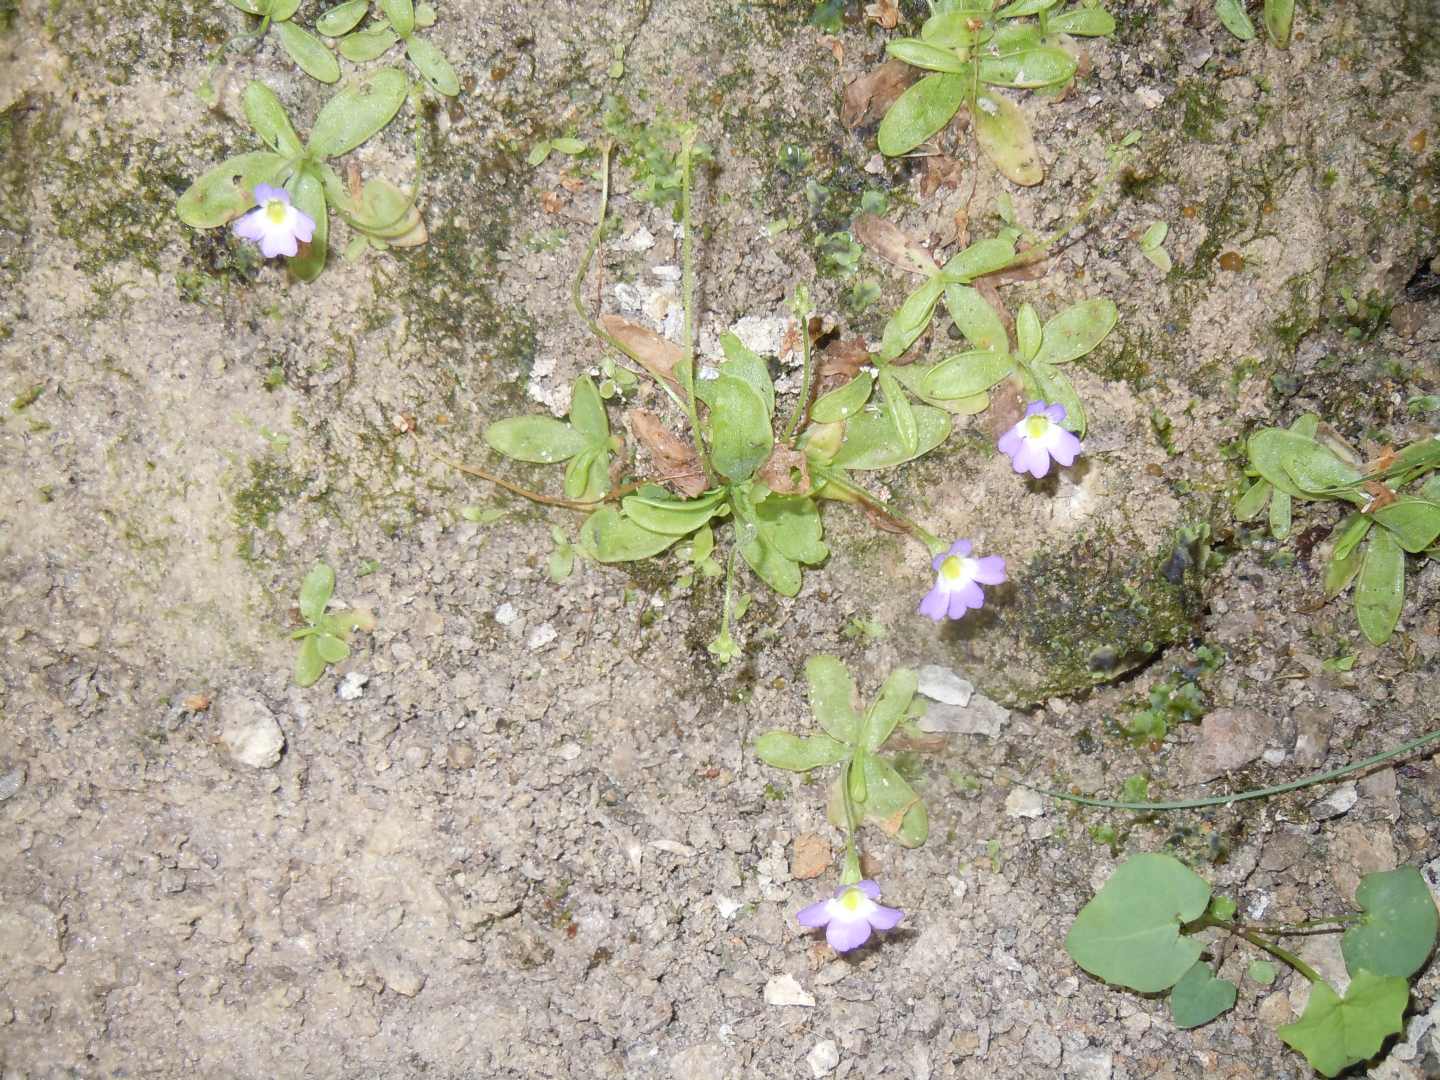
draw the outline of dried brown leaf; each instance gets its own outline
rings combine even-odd
[[[864,15],[867,20],[874,21],[881,27],[888,30],[894,29],[898,24],[900,13],[897,0],[877,0],[864,8]]]
[[[984,424],[992,441],[996,440],[1023,418],[1027,402],[1024,395],[1023,386],[1017,377],[1012,376],[990,391],[991,405],[984,415]]]
[[[625,353],[642,366],[655,378],[668,383],[678,389],[678,383],[674,374],[675,368],[685,356],[684,348],[655,332],[616,315],[607,314],[600,317],[600,325],[620,346]]]
[[[783,446],[776,446],[770,457],[756,473],[772,492],[783,495],[805,495],[811,493],[812,485],[806,455],[802,452]]]
[[[670,432],[655,414],[648,410],[637,408],[627,411],[626,418],[635,439],[648,450],[661,474],[660,479],[681,494],[691,498],[706,491],[707,483],[693,446]]]
[[[556,192],[551,191],[541,192],[540,199],[541,209],[546,213],[553,214],[559,213],[564,205],[564,199]]]
[[[919,185],[922,196],[930,197],[943,188],[958,189],[964,174],[964,163],[957,159],[941,153],[925,157],[925,162]]]
[[[821,35],[818,40],[820,44],[827,47],[838,64],[843,64],[845,50],[844,45],[838,38],[827,35]]]
[[[853,220],[851,230],[856,239],[874,256],[910,273],[929,276],[937,270],[938,266],[928,250],[920,243],[912,239],[890,221],[871,214],[860,214]]]
[[[855,377],[861,368],[870,362],[871,356],[864,338],[857,336],[847,338],[837,339],[826,346],[820,353],[817,374],[822,379],[843,376],[843,382]]]
[[[841,115],[842,123],[851,129],[879,120],[899,97],[919,76],[919,70],[897,59],[890,59],[883,64],[860,76],[846,86],[843,96]]]

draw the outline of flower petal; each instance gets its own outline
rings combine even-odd
[[[302,242],[309,243],[313,238],[316,223],[308,215],[301,211],[293,210],[290,227],[295,238]]]
[[[263,234],[263,226],[260,220],[260,215],[264,212],[257,210],[248,213],[233,223],[232,230],[238,237],[254,242],[258,242]]]
[[[949,601],[948,596],[937,587],[929,591],[922,600],[918,608],[919,613],[937,622],[942,621],[945,617]]]
[[[1046,403],[1042,400],[1028,402],[1024,416],[1029,417],[1046,410]]]
[[[1050,449],[1050,454],[1061,466],[1068,467],[1072,465],[1082,449],[1080,441],[1074,434],[1063,429],[1058,429],[1060,434],[1054,441]]]
[[[1053,423],[1058,424],[1062,423],[1066,417],[1067,413],[1063,404],[1059,403],[1053,403],[1044,408],[1044,413]]]
[[[997,447],[1000,452],[1013,457],[1021,448],[1023,444],[1018,424],[1002,434],[997,443]]]
[[[826,900],[805,907],[796,916],[798,922],[803,926],[814,928],[825,926],[831,921],[830,901]]]
[[[868,920],[873,928],[879,930],[886,930],[893,929],[901,920],[904,914],[901,909],[888,907],[883,905],[877,905],[874,911],[869,914]]]
[[[865,943],[871,935],[872,929],[870,922],[865,919],[836,919],[831,920],[826,928],[826,938],[829,945],[837,952],[849,951]]]
[[[947,613],[950,619],[960,619],[969,609],[978,609],[983,606],[984,598],[983,592],[975,582],[971,581],[955,589],[950,593]]]
[[[1017,473],[1028,472],[1037,479],[1043,477],[1048,471],[1050,463],[1050,455],[1043,447],[1033,442],[1027,442],[1020,452],[1015,455],[1012,460],[1012,466]]]
[[[852,887],[856,888],[872,901],[878,901],[881,895],[881,891],[879,886],[874,880],[866,879],[857,883]],[[841,889],[842,892],[850,886],[846,886]]]
[[[968,557],[972,549],[972,545],[970,541],[965,539],[957,539],[950,547],[948,554],[963,557]]]
[[[262,207],[269,201],[275,200],[290,205],[290,195],[287,190],[264,183],[259,183],[254,190],[254,198],[258,205]]]
[[[1005,559],[1000,556],[989,556],[977,559],[977,568],[975,574],[975,581],[988,585],[995,585],[1002,584],[1007,580],[1005,570]]]

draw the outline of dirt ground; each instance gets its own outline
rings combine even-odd
[[[423,153],[424,248],[341,259],[309,286],[174,217],[175,196],[223,156],[254,148],[237,103],[249,78],[271,84],[303,132],[329,94],[268,42],[217,70],[218,106],[199,99],[211,52],[247,20],[226,5],[0,0],[0,991],[0,1077],[860,1077],[1274,1078],[1312,1075],[1273,1032],[1301,1010],[1308,983],[1287,972],[1208,1027],[1177,1031],[1165,1002],[1107,988],[1074,967],[1061,947],[1073,915],[1128,852],[1173,850],[1254,916],[1292,921],[1344,909],[1362,873],[1414,864],[1440,889],[1440,758],[1419,756],[1345,786],[1152,819],[1073,810],[991,778],[998,772],[1111,796],[1140,773],[1156,798],[1244,789],[1344,764],[1438,726],[1440,566],[1413,559],[1400,632],[1382,649],[1364,644],[1347,603],[1320,604],[1320,545],[1336,514],[1305,506],[1286,544],[1231,516],[1246,432],[1314,410],[1366,450],[1433,432],[1440,384],[1440,58],[1433,5],[1300,5],[1291,49],[1231,39],[1205,0],[1110,4],[1120,26],[1065,97],[1023,96],[1048,174],[1037,188],[1008,185],[953,132],[940,163],[880,160],[870,126],[841,123],[845,85],[880,62],[887,37],[853,2],[833,35],[807,25],[811,4],[446,2],[431,33],[466,87],[453,103],[419,96],[354,161],[401,184]],[[722,669],[709,656],[722,594],[671,556],[631,568],[586,564],[551,580],[552,526],[573,541],[580,519],[497,491],[438,460],[453,457],[558,490],[556,473],[506,466],[480,436],[493,419],[566,405],[572,380],[606,355],[573,314],[568,285],[596,223],[595,157],[526,162],[537,140],[571,134],[598,146],[623,101],[632,140],[692,118],[713,158],[698,180],[701,346],[738,323],[759,352],[776,352],[794,285],[810,282],[827,316],[873,342],[908,283],[868,255],[849,274],[828,255],[868,189],[885,195],[891,221],[948,249],[996,230],[1002,191],[1026,228],[1055,230],[1089,200],[1126,134],[1141,137],[1042,277],[1002,287],[1011,309],[1111,296],[1120,326],[1075,374],[1093,418],[1082,467],[1035,485],[1015,476],[976,417],[931,461],[875,476],[875,489],[932,529],[1006,555],[1015,581],[974,624],[940,629],[913,611],[928,582],[927,553],[839,505],[824,511],[831,558],[788,600],[747,579],[742,658]],[[836,883],[841,843],[816,788],[759,764],[752,740],[768,728],[808,729],[803,667],[816,652],[841,656],[869,695],[895,666],[936,665],[970,678],[995,704],[973,732],[925,742],[909,762],[931,813],[931,839],[915,852],[867,835],[867,865],[906,920],[877,944],[839,958],[793,917]],[[590,304],[674,333],[680,253],[671,207],[650,205],[622,152]],[[293,607],[301,578],[320,559],[336,568],[338,600],[374,611],[378,626],[311,689],[291,683]],[[1440,975],[1433,964],[1414,981],[1410,1029],[1369,1072],[1393,1080],[1440,1076]],[[1207,717],[1138,749],[1118,731],[1163,679],[1196,681]],[[1169,221],[1170,275],[1143,259],[1137,237],[1155,220]],[[1323,973],[1342,970],[1334,937],[1301,950]],[[929,168],[952,160],[956,184],[922,193]],[[864,310],[852,297],[865,280],[882,290]],[[1249,955],[1223,954],[1238,980]]]

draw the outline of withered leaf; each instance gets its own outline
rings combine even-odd
[[[805,495],[811,493],[812,487],[806,455],[802,452],[777,444],[769,459],[757,470],[757,476],[773,492],[784,495]]]
[[[873,255],[880,259],[908,272],[925,276],[935,273],[938,267],[928,250],[920,243],[912,239],[891,222],[872,214],[860,214],[853,220],[851,230],[856,239]]]
[[[991,406],[984,415],[984,424],[992,441],[996,440],[1023,418],[1026,404],[1023,387],[1018,378],[1012,375],[990,391]]]
[[[670,432],[655,414],[645,409],[636,408],[627,411],[626,418],[636,440],[648,450],[661,474],[658,478],[686,497],[697,497],[707,489],[707,483],[693,446]]]
[[[937,154],[924,158],[924,168],[920,181],[920,193],[927,198],[943,188],[958,189],[964,174],[964,165],[960,160],[943,154]]]
[[[919,78],[921,71],[902,61],[894,58],[858,77],[846,86],[843,96],[841,118],[846,127],[853,128],[879,120],[906,89]]]
[[[655,378],[680,389],[673,370],[686,355],[682,347],[651,330],[613,314],[605,314],[600,317],[601,327],[618,343],[622,350]]]
[[[879,26],[887,30],[894,29],[898,24],[900,14],[897,0],[877,0],[877,2],[867,4],[863,11],[866,19],[876,22]]]

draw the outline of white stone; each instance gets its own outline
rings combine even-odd
[[[722,894],[712,894],[715,905],[721,917],[727,920],[733,917],[735,913],[739,911],[743,903]]]
[[[509,602],[504,602],[496,608],[494,615],[495,621],[502,626],[506,626],[512,624],[518,618],[518,614],[513,604]]]
[[[840,1060],[839,1050],[835,1041],[826,1039],[817,1043],[807,1055],[806,1059],[813,1077],[818,1079],[828,1074],[836,1068]]]
[[[787,973],[773,977],[765,984],[763,995],[766,1004],[777,1006],[789,1006],[814,1007],[817,1003],[813,995],[803,989],[793,975]]]
[[[1044,798],[1038,793],[1027,788],[1015,787],[1006,798],[1005,805],[1005,812],[1007,816],[1017,818],[1040,818],[1044,812]]]
[[[268,708],[262,703],[251,698],[233,697],[222,700],[220,715],[222,727],[220,742],[237,762],[257,769],[274,767],[278,762],[285,745],[284,734]]]
[[[1009,710],[981,694],[975,693],[965,707],[942,703],[929,704],[925,715],[916,721],[917,727],[926,732],[941,732],[963,734],[982,735],[993,738],[998,736],[1010,718]]]
[[[935,665],[925,665],[918,670],[918,690],[921,694],[938,702],[963,708],[968,705],[974,692],[974,685],[951,669]]]
[[[1328,795],[1311,804],[1311,815],[1317,820],[1324,820],[1344,815],[1356,805],[1359,798],[1355,783],[1344,783]]]
[[[352,671],[345,674],[341,679],[337,687],[337,695],[341,700],[348,701],[357,700],[363,696],[365,685],[369,682],[370,675],[356,671]]]
[[[544,623],[532,630],[527,639],[527,648],[533,651],[541,649],[549,645],[557,639],[558,633],[550,623]]]

